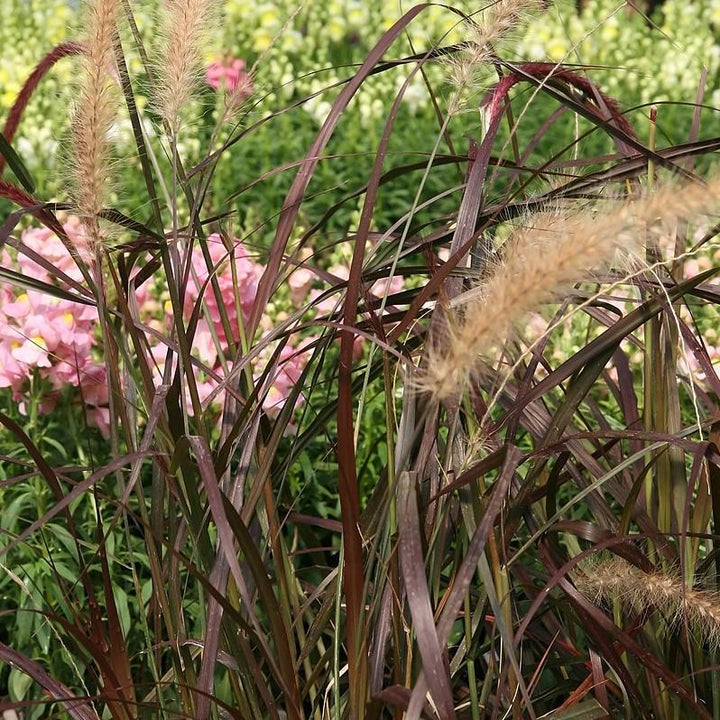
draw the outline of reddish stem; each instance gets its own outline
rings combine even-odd
[[[21,207],[28,208],[38,205],[38,201],[34,197],[15,185],[9,182],[0,180],[0,198],[4,198]]]
[[[603,93],[589,80],[580,74],[557,64],[536,62],[518,64],[517,67],[523,74],[511,72],[500,80],[488,94],[485,101],[489,106],[490,121],[503,110],[503,104],[508,92],[514,85],[530,76],[539,81],[552,82],[556,85],[565,85],[581,91],[593,104],[592,111],[603,120],[612,120],[615,125],[633,140],[638,138],[632,126],[623,114],[617,101]],[[610,115],[608,119],[606,112]]]
[[[73,42],[66,42],[57,46],[47,54],[36,66],[25,82],[7,117],[3,130],[3,134],[8,143],[11,143],[19,125],[23,114],[35,90],[44,76],[55,64],[59,60],[67,56],[80,54],[84,52],[84,46]],[[4,156],[0,155],[0,177],[2,174],[6,162]]]

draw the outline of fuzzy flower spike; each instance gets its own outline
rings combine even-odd
[[[450,115],[455,114],[460,108],[463,93],[475,84],[477,71],[490,63],[493,57],[493,45],[501,40],[522,24],[523,18],[533,10],[545,10],[545,3],[538,0],[495,0],[482,13],[473,15],[467,50],[449,61],[450,67],[450,78],[455,90],[450,102]]]
[[[158,81],[155,102],[158,112],[168,124],[173,134],[177,135],[181,122],[181,110],[188,102],[203,80],[202,58],[206,33],[211,24],[216,4],[215,0],[164,0],[162,4],[163,16],[161,26],[163,41],[163,48],[157,69]]]
[[[618,602],[629,611],[640,612],[652,607],[662,613],[671,625],[685,621],[692,632],[716,649],[720,646],[720,594],[708,590],[686,586],[678,575],[659,571],[646,573],[618,557],[583,570],[574,577],[577,588],[597,604]]]
[[[76,104],[72,119],[73,195],[76,210],[86,228],[87,240],[94,245],[101,241],[98,217],[106,202],[109,192],[110,149],[109,132],[118,110],[116,86],[113,76],[115,67],[114,46],[120,0],[95,0],[88,4],[86,26],[87,35]]]
[[[716,179],[707,185],[667,186],[642,199],[598,207],[569,214],[541,214],[527,219],[507,241],[503,258],[483,284],[459,297],[442,331],[431,341],[427,366],[417,380],[418,386],[442,400],[461,392],[472,375],[481,356],[504,342],[523,318],[543,304],[560,298],[578,283],[618,262],[636,265],[641,257],[648,228],[655,223],[682,220],[690,221],[697,216],[717,209],[720,180]]]

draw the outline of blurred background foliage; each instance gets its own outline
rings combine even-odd
[[[207,63],[241,58],[255,72],[253,101],[239,121],[240,130],[293,101],[319,93],[303,105],[304,112],[280,114],[235,145],[217,169],[214,187],[215,209],[236,211],[236,228],[264,227],[252,237],[255,245],[266,246],[269,227],[262,225],[276,213],[293,173],[276,174],[234,197],[267,169],[302,157],[330,108],[338,82],[353,75],[353,63],[361,62],[376,40],[411,4],[354,0],[309,0],[296,8],[293,3],[225,0],[219,4],[223,22],[205,52]],[[548,60],[585,66],[589,77],[626,110],[642,138],[647,133],[647,104],[660,103],[658,143],[662,144],[685,141],[704,68],[707,72],[702,101],[709,106],[720,106],[720,0],[670,1],[641,8],[615,0],[585,2],[573,12],[572,4],[561,0],[509,42],[506,56],[520,60]],[[408,73],[403,65],[368,81],[339,126],[311,189],[317,197],[304,207],[307,214],[322,214],[336,200],[338,189],[354,190],[353,178],[347,177],[347,158],[352,156],[357,178],[365,177],[373,159],[367,152],[378,140],[391,102]],[[28,74],[43,55],[62,40],[78,39],[79,4],[61,0],[5,0],[0,35],[0,116],[8,110]],[[72,97],[70,87],[74,59],[60,61],[31,101],[15,144],[45,198],[57,192],[55,165],[62,167]],[[424,82],[419,76],[407,93],[391,147],[390,166],[417,161],[431,146],[440,126]],[[467,26],[455,12],[433,5],[417,17],[403,43],[393,45],[393,58],[464,40]],[[128,117],[115,124],[116,149],[124,170],[117,192],[122,206],[143,216],[143,187]],[[207,145],[217,113],[217,92],[208,86],[191,112],[200,119],[182,141],[184,157],[191,161]],[[469,138],[478,134],[477,99],[493,79],[489,76],[469,101],[468,111],[452,121],[449,131],[459,153],[467,152]],[[394,185],[380,200],[378,223],[383,225],[406,209],[415,190],[406,183]],[[568,112],[558,122],[556,132],[546,135],[535,151],[542,158],[565,147],[581,129]],[[557,105],[542,96],[533,102],[532,117],[522,119],[520,134],[530,138]],[[135,15],[141,34],[152,35],[157,25],[157,0],[146,0]],[[612,150],[607,139],[595,131],[573,151],[594,157]],[[353,222],[353,213],[340,212],[329,227],[341,236]],[[720,131],[720,114],[705,112],[702,125],[705,135]],[[439,192],[445,179],[442,172],[434,175],[427,189],[428,198]],[[475,3],[461,2],[455,5],[469,14],[479,11]],[[142,66],[137,56],[129,71],[136,77]],[[445,71],[440,62],[433,69],[440,79]],[[443,97],[435,98],[443,109]]]

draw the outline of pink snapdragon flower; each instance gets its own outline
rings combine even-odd
[[[27,380],[27,372],[25,366],[20,363],[13,355],[13,343],[7,338],[0,339],[0,388],[12,388],[13,394],[17,396]]]
[[[252,92],[252,82],[250,76],[245,70],[246,64],[244,60],[227,57],[210,64],[206,69],[206,81],[208,85],[216,89],[223,87],[229,92],[247,96]]]
[[[227,348],[228,342],[223,325],[217,298],[208,280],[209,272],[201,248],[197,245],[193,249],[191,258],[192,270],[185,297],[184,310],[187,319],[191,316],[195,304],[202,293],[207,306],[210,319],[221,343]],[[239,321],[237,304],[234,302],[235,292],[232,269],[230,265],[230,255],[219,235],[213,234],[207,238],[208,251],[213,263],[211,270],[216,277],[227,316],[234,335],[233,340],[237,340],[239,336]],[[255,302],[258,283],[264,268],[250,258],[246,249],[238,240],[233,239],[233,258],[239,299],[242,310],[242,323],[247,322]]]
[[[193,354],[203,363],[209,367],[214,367],[218,361],[218,352],[210,327],[205,319],[201,317],[198,322],[193,341]]]
[[[13,348],[12,353],[13,358],[21,364],[29,368],[51,368],[51,364],[48,352],[48,347],[43,337],[39,335],[35,335],[26,339]]]
[[[299,306],[303,303],[310,292],[316,275],[310,270],[304,267],[299,267],[291,273],[288,279],[288,284],[290,291],[292,301],[295,306]]]
[[[96,363],[92,358],[98,319],[96,307],[58,298],[51,294],[33,290],[24,290],[0,282],[0,387],[10,388],[21,412],[25,412],[28,381],[33,372],[46,384],[39,406],[40,412],[50,412],[54,407],[61,391],[68,386],[75,387],[82,385],[89,418],[105,435],[108,431],[107,386],[104,367]],[[55,234],[46,228],[28,228],[21,234],[22,243],[72,279],[82,281],[83,276],[70,252]],[[3,252],[3,265],[18,271],[27,277],[39,280],[49,285],[58,285],[57,277],[22,252],[18,252],[16,259]],[[83,260],[90,261],[90,256],[80,223],[76,218],[69,218],[63,226],[74,247]]]
[[[83,365],[85,358],[89,358],[91,347],[95,344],[93,330],[97,322],[97,312],[93,307],[58,299],[37,291],[30,290],[15,297],[13,301],[0,308],[0,336],[6,337],[16,345],[22,345],[23,349],[14,351],[15,357],[30,366],[51,367],[45,362],[49,352],[57,363],[69,361],[74,366],[79,357]],[[30,350],[29,342],[35,346],[35,350]],[[23,355],[22,360],[18,353]]]
[[[110,412],[109,407],[101,407],[89,406],[87,410],[87,419],[89,424],[97,428],[106,440],[110,438]]]
[[[233,252],[229,252],[220,235],[214,234],[207,237],[207,248],[212,264],[209,272],[201,247],[194,246],[191,257],[191,274],[186,290],[184,305],[184,316],[189,319],[201,295],[207,308],[207,314],[201,314],[195,331],[192,353],[218,377],[225,376],[220,360],[220,353],[227,355],[230,343],[222,322],[218,299],[208,281],[210,271],[217,281],[224,308],[235,342],[239,341],[241,324],[247,323],[255,303],[259,280],[264,270],[263,266],[251,259],[245,247],[235,238],[229,239]],[[285,403],[307,360],[307,354],[288,344],[281,352],[274,374],[270,379],[271,385],[263,402],[263,408],[268,415],[275,418]],[[200,399],[203,405],[221,406],[224,401],[224,391],[217,392],[218,384],[216,379],[198,371],[196,375]],[[292,275],[298,275],[295,290],[305,292],[314,277],[311,273],[305,278],[300,269]],[[255,363],[256,379],[261,376],[266,363],[273,355],[269,347]],[[163,347],[161,353],[153,354],[159,369],[164,363],[165,351]]]
[[[79,281],[83,277],[73,257],[60,239],[53,231],[44,226],[39,228],[27,228],[22,235],[22,243],[42,257],[52,265],[72,279]],[[79,256],[87,263],[92,259],[82,224],[76,217],[70,217],[64,222],[63,227]],[[18,263],[21,273],[47,283],[53,282],[46,269],[22,253],[18,253]]]
[[[61,397],[71,388],[71,402],[83,401],[85,416],[107,438],[110,429],[109,392],[105,366],[98,361],[97,310],[94,306],[57,298],[51,293],[22,289],[0,282],[0,388],[9,388],[21,412],[26,412],[31,376],[41,381],[41,397],[35,399],[40,412],[51,412]],[[190,257],[191,271],[185,294],[183,312],[187,321],[200,299],[204,302],[193,340],[192,354],[204,366],[194,368],[202,407],[222,405],[226,396],[218,384],[232,366],[230,348],[237,341],[255,305],[258,286],[264,267],[252,259],[247,250],[237,239],[231,238],[227,244],[216,234],[207,238],[210,266],[208,270],[200,245],[195,246]],[[81,284],[84,279],[69,251],[54,233],[44,228],[31,228],[23,232],[22,242],[50,264],[47,269],[22,253],[14,254],[2,251],[2,265],[56,287],[64,284],[52,271],[53,266]],[[162,337],[168,328],[168,307],[164,303],[163,280],[147,281],[135,291],[130,308],[148,329],[148,340],[155,369],[155,382],[160,384],[167,353]],[[263,389],[263,409],[271,417],[276,418],[299,379],[309,353],[288,344],[275,360],[275,366]],[[86,262],[91,260],[78,221],[70,218],[64,227],[75,248]],[[291,284],[298,295],[308,292],[315,276],[299,269]],[[270,348],[269,355],[257,359],[252,367],[258,379],[272,356]],[[217,297],[209,282],[210,274],[217,281],[220,291]],[[268,323],[278,322],[283,312],[274,312]],[[229,330],[222,325],[221,310],[227,314]]]
[[[316,303],[315,307],[319,315],[330,315],[335,312],[341,307],[342,295],[338,292],[333,292],[322,300]],[[344,281],[348,279],[350,270],[346,265],[340,264],[336,264],[329,268],[328,273],[338,279]],[[310,299],[313,303],[326,292],[318,289],[310,290]],[[333,287],[338,284],[333,279],[332,284]]]
[[[263,400],[263,410],[272,418],[276,418],[284,407],[293,389],[298,383],[309,358],[310,352],[307,347],[312,340],[307,340],[297,347],[290,344],[283,346],[277,359],[277,364],[269,377],[272,381],[271,385]],[[273,350],[269,347],[262,353],[256,366],[255,377],[256,381],[262,377],[266,362],[269,362],[273,354]],[[298,395],[295,406],[296,410],[304,403],[303,395]]]
[[[195,377],[199,400],[204,408],[208,403],[214,406],[220,406],[224,400],[222,393],[217,393],[210,401],[210,397],[217,387],[217,382],[213,379],[205,379],[199,371],[195,370]],[[156,388],[162,383],[167,361],[167,346],[160,343],[150,347],[151,360]],[[187,387],[185,387],[185,402],[189,416],[194,416],[194,410]],[[177,368],[177,357],[173,356],[172,366],[174,374]],[[195,343],[197,342],[197,333],[192,354],[197,355]],[[222,374],[219,369],[218,374]],[[203,361],[202,357],[198,358]]]
[[[399,275],[395,275],[391,278],[382,278],[376,281],[370,288],[370,292],[377,298],[381,298],[393,295],[402,291],[404,284],[404,278]]]
[[[691,377],[693,381],[698,383],[702,386],[707,386],[707,373],[696,357],[695,353],[690,350],[686,350],[680,356],[678,360],[678,369],[683,373]],[[720,347],[711,345],[707,347],[708,358],[713,367],[717,369],[720,362]]]
[[[703,254],[694,256],[686,259],[683,266],[684,276],[687,280],[713,267],[714,259],[707,255]],[[715,285],[720,283],[720,279],[715,275],[706,281],[710,285]]]
[[[109,389],[105,366],[94,362],[89,362],[85,367],[79,379],[82,390],[82,396],[86,406],[86,415],[89,422],[100,430],[101,434],[107,439],[110,434]]]

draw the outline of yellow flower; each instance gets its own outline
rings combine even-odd
[[[332,41],[339,42],[345,37],[346,29],[343,23],[336,18],[329,21],[325,29],[327,34]]]
[[[258,52],[262,52],[268,49],[272,43],[273,39],[273,35],[269,32],[261,28],[261,29],[255,31],[253,35],[253,47]]]
[[[0,106],[6,107],[10,107],[14,102],[16,98],[17,92],[10,90],[5,90],[0,97]]]
[[[565,42],[560,39],[556,39],[548,45],[547,51],[549,58],[554,61],[560,61],[565,57],[568,48]]]
[[[277,13],[276,9],[272,8],[267,8],[259,15],[258,19],[260,26],[273,26],[277,24]]]
[[[609,42],[613,40],[618,36],[619,32],[617,26],[614,24],[606,23],[602,28],[600,34],[601,39],[605,42]]]

